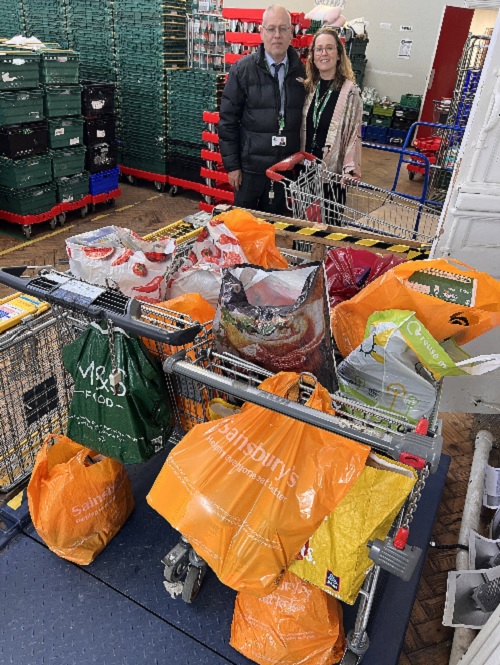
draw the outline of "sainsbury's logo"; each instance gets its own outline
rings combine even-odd
[[[225,422],[219,427],[215,426],[212,431],[216,430],[225,436],[226,440],[236,449],[249,458],[265,467],[267,467],[276,472],[274,478],[277,482],[286,478],[288,487],[294,487],[298,479],[298,474],[294,471],[295,465],[291,467],[287,468],[285,463],[278,457],[273,454],[268,452],[259,444],[250,441],[248,437],[240,433],[237,428],[231,427],[229,423]]]

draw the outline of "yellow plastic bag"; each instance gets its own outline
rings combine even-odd
[[[340,503],[303,547],[298,557],[290,566],[290,571],[346,603],[353,604],[373,562],[369,557],[367,542],[378,538],[384,540],[416,481],[416,474],[413,469],[392,460],[370,453],[367,463],[355,484]]]
[[[344,358],[363,342],[367,320],[376,311],[383,309],[410,310],[438,342],[452,337],[458,345],[463,345],[500,324],[500,282],[487,274],[476,270],[461,262],[451,259],[434,259],[423,261],[407,261],[393,268],[371,283],[350,300],[339,304],[331,313],[332,330],[339,349]]]
[[[51,551],[63,558],[81,565],[89,565],[119,531],[132,511],[134,504],[131,486],[124,467],[120,462],[99,455],[62,435],[48,435],[37,456],[27,491],[29,510],[36,531]]]
[[[344,496],[360,474],[369,452],[368,447],[248,403],[240,414],[195,426],[172,451],[147,497],[149,504],[182,533],[213,569],[223,583],[235,589],[259,595],[270,593],[301,547]],[[299,382],[299,374],[283,373],[267,379],[260,388],[286,397]],[[313,408],[327,410],[330,399],[326,390],[317,384],[308,403]]]
[[[262,598],[256,598],[247,594],[239,593],[236,600],[231,630],[230,645],[244,655],[260,665],[331,665],[338,662],[344,653],[345,641],[342,620],[342,609],[339,602],[287,571],[279,587],[273,593]]]

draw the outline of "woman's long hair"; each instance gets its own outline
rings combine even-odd
[[[345,48],[337,32],[334,28],[326,26],[319,29],[314,36],[313,41],[309,49],[306,65],[306,79],[304,83],[307,93],[312,92],[320,78],[320,74],[318,69],[314,63],[314,50],[317,38],[324,34],[332,36],[336,42],[339,61],[337,63],[333,86],[339,90],[342,86],[346,79],[355,83],[356,81],[350,60],[346,53]]]

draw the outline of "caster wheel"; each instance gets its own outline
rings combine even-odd
[[[126,177],[128,182],[133,185],[136,181],[135,177],[132,175],[127,175]]]
[[[57,222],[57,217],[53,217],[55,218],[50,219],[49,224],[50,229],[53,230],[56,228]]]
[[[409,171],[408,174],[409,180],[412,181],[413,181],[415,176],[415,172],[411,171]]]
[[[175,197],[178,193],[178,187],[177,185],[173,185],[170,190],[170,195],[171,197]]]
[[[32,229],[31,225],[25,225],[27,226],[23,226],[22,229],[23,233],[26,238],[26,239],[30,239],[32,234]]]
[[[116,200],[114,199],[108,199],[107,201],[107,205],[111,207],[115,205]]]
[[[84,205],[80,210],[80,214],[82,218],[85,218],[88,212],[88,205]]]
[[[60,226],[64,226],[66,222],[66,213],[64,212],[58,216],[58,219]]]
[[[179,582],[186,574],[186,572],[190,564],[189,559],[190,545],[181,541],[161,560],[165,564],[164,572],[164,576],[167,581],[172,583]]]
[[[342,659],[339,665],[356,665],[360,662],[361,658],[350,650],[346,650]]]
[[[197,597],[201,587],[207,568],[206,563],[205,565],[199,566],[190,565],[184,583],[182,593],[182,600],[187,603],[192,603]]]
[[[164,192],[165,190],[166,183],[158,181],[155,181],[154,184],[155,188],[160,192]]]
[[[92,214],[93,213],[96,211],[96,204],[92,204],[94,203],[90,204],[89,208]]]

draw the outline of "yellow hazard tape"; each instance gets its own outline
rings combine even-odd
[[[5,250],[0,251],[0,256],[6,255],[19,249],[23,249],[29,246],[51,237],[58,235],[72,229],[75,225],[70,225],[56,231],[42,235],[42,236],[15,246]]]
[[[16,510],[19,508],[22,502],[24,490],[15,495],[9,502],[8,500],[7,504],[11,509]]]
[[[302,235],[311,236],[316,234],[318,229],[307,227],[302,229],[296,233],[299,235]]]

